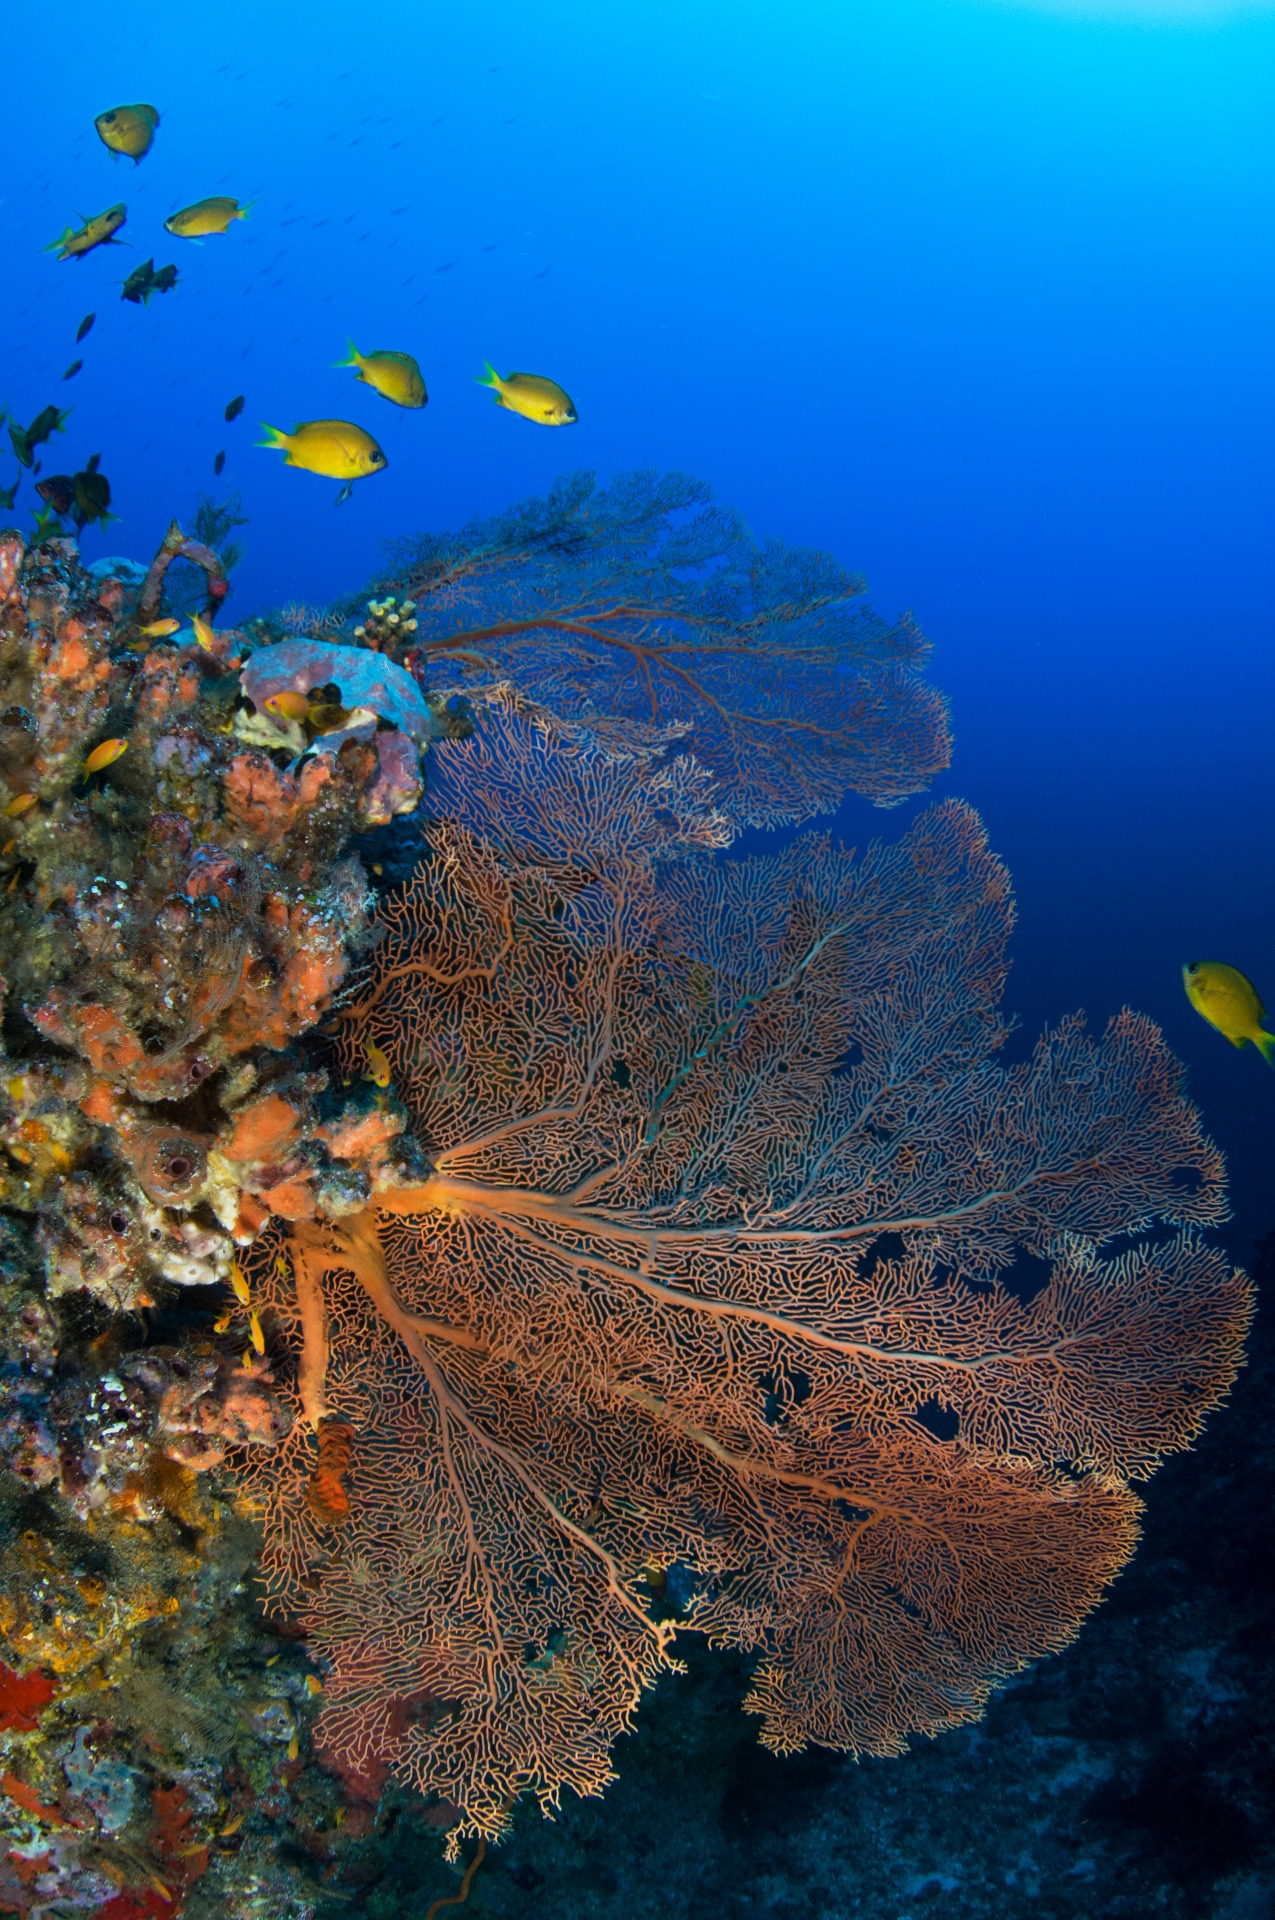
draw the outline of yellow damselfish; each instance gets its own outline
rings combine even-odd
[[[386,456],[373,437],[355,424],[340,420],[320,420],[299,424],[290,435],[262,422],[269,439],[255,444],[260,447],[284,450],[287,456],[285,464],[326,477],[345,481],[336,504],[347,498],[355,480],[380,471],[386,466]]]
[[[487,373],[485,377],[476,377],[477,383],[494,389],[497,404],[538,424],[556,426],[577,423],[578,416],[573,402],[557,383],[547,377],[515,372],[504,378],[498,375],[489,362],[485,362]]]
[[[98,246],[115,243],[114,236],[126,221],[126,206],[122,203],[118,203],[97,216],[85,220],[81,228],[75,231],[68,226],[61,237],[48,245],[44,251],[56,251],[59,259],[82,258]]]
[[[351,340],[347,359],[335,364],[340,368],[355,367],[359,369],[357,377],[386,399],[403,408],[414,409],[425,407],[428,397],[424,379],[416,359],[407,353],[390,350],[376,350],[366,355],[361,354]]]
[[[1248,1041],[1259,1050],[1269,1065],[1275,1066],[1275,1036],[1261,1025],[1265,1009],[1256,990],[1243,972],[1225,963],[1205,961],[1183,966],[1183,977],[1186,993],[1195,1010],[1239,1049]]]
[[[365,1042],[365,1050],[368,1062],[368,1077],[376,1087],[384,1089],[391,1085],[392,1071],[388,1056],[372,1041],[368,1038]]]
[[[94,123],[98,136],[112,152],[132,158],[136,164],[148,153],[153,143],[160,116],[153,106],[142,103],[111,108],[96,117]]]
[[[224,234],[233,220],[246,218],[252,202],[241,205],[236,199],[226,196],[214,196],[199,201],[169,217],[164,223],[165,229],[176,237],[195,239]]]

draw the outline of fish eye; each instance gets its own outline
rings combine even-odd
[[[371,457],[373,464],[378,464],[383,463],[385,456],[378,450],[372,453]]]
[[[116,118],[116,114],[113,110],[101,116],[106,124],[112,124]]]
[[[1200,963],[1189,963],[1187,970],[1189,974],[1194,974],[1198,972]]]

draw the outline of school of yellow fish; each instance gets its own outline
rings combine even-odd
[[[355,481],[385,469],[388,458],[373,434],[355,423],[339,418],[299,422],[290,433],[262,422],[267,437],[257,446],[284,452],[286,466],[342,482],[336,505],[348,498]],[[514,371],[502,377],[486,362],[486,373],[477,381],[492,390],[497,405],[538,425],[556,427],[577,423],[578,413],[562,386],[546,376]],[[405,409],[423,409],[429,397],[418,361],[407,352],[380,347],[364,355],[350,341],[348,357],[335,365],[356,370],[356,378],[392,404]],[[101,141],[116,156],[126,156],[138,164],[151,150],[161,118],[154,105],[138,103],[110,108],[97,116],[94,125]],[[227,233],[233,221],[247,219],[251,205],[230,196],[218,195],[201,199],[168,216],[163,225],[170,235],[195,242]],[[98,246],[113,244],[127,216],[122,202],[70,229],[49,246],[62,259],[81,259]],[[215,472],[222,472],[225,455],[216,455]]]
[[[345,419],[323,418],[300,422],[289,432],[262,422],[267,438],[256,443],[260,448],[283,451],[286,466],[341,482],[336,505],[348,498],[355,482],[385,469],[388,458],[371,431]],[[1264,1007],[1255,987],[1242,972],[1225,962],[1204,961],[1182,967],[1186,995],[1197,1012],[1238,1049],[1250,1044],[1275,1067],[1275,1036],[1263,1025]],[[578,413],[566,390],[548,376],[513,371],[503,377],[487,362],[478,383],[492,391],[496,405],[540,426],[558,427],[577,423]],[[393,405],[406,410],[424,409],[429,397],[417,358],[404,351],[379,347],[364,354],[350,340],[346,357],[334,365],[355,370],[356,379]],[[109,108],[93,122],[101,141],[112,153],[140,163],[153,146],[161,116],[155,106],[139,103]],[[246,219],[252,203],[217,194],[197,201],[171,214],[163,223],[168,234],[194,242],[227,233],[233,221]],[[81,259],[97,247],[113,244],[127,217],[121,202],[65,231],[49,248],[60,260]],[[124,751],[124,742],[108,741],[93,751],[83,770],[89,776]],[[300,713],[284,712],[285,696],[278,696],[279,717],[317,723],[308,702]],[[14,439],[21,459],[36,438],[39,422]],[[177,623],[161,621],[142,631],[154,638],[174,630]],[[224,409],[227,422],[243,409],[242,395]],[[90,314],[76,336],[81,341],[93,323]],[[6,810],[10,815],[31,797],[22,796]],[[165,287],[162,279],[151,279],[146,290]],[[218,453],[214,469],[220,474],[226,456]],[[379,1081],[381,1060],[372,1064]],[[77,361],[65,378],[80,369]]]

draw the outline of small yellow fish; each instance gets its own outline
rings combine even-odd
[[[249,1286],[242,1268],[238,1262],[234,1260],[231,1264],[229,1271],[229,1280],[237,1299],[244,1305],[249,1305],[251,1299]]]
[[[178,631],[181,623],[176,618],[168,617],[154,621],[142,626],[138,630],[139,634],[147,638],[165,638]]]
[[[30,810],[37,802],[38,796],[32,792],[27,792],[18,795],[5,806],[4,811],[5,818],[15,819],[20,817]]]
[[[320,1694],[322,1690],[322,1683],[316,1675],[308,1673],[305,1677],[305,1685],[307,1692],[313,1696]]]
[[[336,364],[340,368],[357,367],[359,379],[392,403],[404,408],[417,409],[426,406],[428,398],[425,383],[417,362],[411,354],[390,350],[375,350],[367,355],[361,354],[350,340],[348,358]]]
[[[104,112],[95,118],[94,125],[101,140],[114,153],[132,158],[136,164],[150,151],[160,116],[154,106],[139,104],[117,107]]]
[[[265,1351],[265,1341],[264,1334],[260,1320],[255,1308],[249,1308],[249,1324],[251,1343],[253,1348],[258,1355],[263,1355]]]
[[[117,760],[127,751],[128,741],[122,737],[114,737],[101,743],[90,752],[83,765],[83,772],[87,775],[95,773],[107,767]]]
[[[391,1083],[392,1074],[389,1060],[385,1053],[369,1038],[365,1042],[365,1050],[369,1067],[368,1077],[376,1087],[383,1089],[388,1088]]]
[[[516,372],[502,379],[489,362],[485,362],[487,377],[476,377],[477,383],[494,389],[497,404],[538,424],[555,427],[576,423],[578,416],[574,405],[567,394],[557,383],[546,377]]]
[[[287,1749],[287,1757],[289,1761],[295,1761],[299,1756],[299,1741],[295,1732],[290,1739]]]
[[[264,710],[277,720],[288,722],[305,720],[309,710],[309,702],[307,696],[295,690],[287,690],[268,696],[263,703]]]
[[[225,234],[232,220],[246,218],[253,202],[242,205],[235,199],[227,196],[213,196],[199,201],[169,217],[164,223],[165,229],[174,236],[192,239],[201,239],[207,236]]]
[[[1256,989],[1243,973],[1226,963],[1206,961],[1183,966],[1183,981],[1188,998],[1196,1011],[1239,1049],[1248,1041],[1259,1050],[1269,1065],[1275,1066],[1275,1036],[1261,1025],[1265,1010]]]
[[[233,1318],[233,1310],[227,1309],[213,1323],[213,1330],[215,1334],[221,1334],[227,1331]]]
[[[246,1812],[241,1812],[230,1820],[220,1829],[219,1837],[229,1837],[236,1833],[243,1826],[246,1816]]]
[[[274,1266],[276,1273],[281,1277],[285,1279],[289,1277],[290,1269],[288,1261],[285,1255],[280,1253],[275,1256]]]
[[[85,221],[80,230],[66,228],[62,236],[47,246],[45,251],[56,251],[59,259],[81,258],[98,246],[115,243],[114,236],[126,221],[126,206],[120,203]]]
[[[8,839],[2,848],[0,846],[0,858],[6,857],[16,848],[17,842],[16,835]]]
[[[194,638],[204,651],[209,652],[214,650],[216,636],[211,626],[196,614],[192,614],[190,618]]]
[[[355,480],[384,469],[387,457],[372,436],[355,424],[340,420],[320,420],[300,423],[290,435],[263,422],[262,426],[270,437],[256,445],[267,449],[283,449],[286,453],[286,465],[345,482],[336,504],[347,498]]]

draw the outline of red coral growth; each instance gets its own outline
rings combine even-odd
[[[209,1852],[207,1847],[191,1840],[193,1816],[185,1787],[178,1781],[170,1788],[152,1787],[151,1799],[154,1822],[149,1839],[152,1854],[158,1862],[165,1885],[182,1897],[208,1868]]]
[[[21,1676],[0,1660],[0,1731],[16,1730],[26,1732],[36,1730],[42,1709],[53,1699],[57,1691],[57,1682],[39,1669]]]
[[[110,1898],[95,1910],[93,1920],[165,1920],[174,1913],[174,1905],[152,1888],[123,1890]]]
[[[334,1414],[355,1429],[348,1518],[336,1553],[307,1500],[316,1444],[303,1425],[248,1477],[265,1510],[272,1596],[301,1612],[329,1673],[320,1739],[353,1772],[381,1763],[464,1809],[463,1832],[501,1832],[511,1794],[600,1790],[611,1747],[684,1626],[763,1655],[748,1703],[781,1753],[813,1741],[873,1754],[977,1715],[997,1682],[1068,1639],[1133,1548],[1139,1504],[1128,1483],[1189,1442],[1234,1375],[1250,1307],[1248,1283],[1192,1231],[1223,1214],[1222,1171],[1155,1027],[1125,1013],[1096,1041],[1071,1019],[1015,1066],[996,1064],[1011,893],[974,815],[953,803],[924,814],[899,844],[854,856],[813,837],[768,860],[665,863],[706,831],[684,763],[613,756],[514,707],[439,756],[426,865],[395,904],[344,1028],[348,1071],[380,1047],[430,1162],[426,1177],[378,1192],[366,1212],[292,1235],[293,1287],[262,1257],[262,1294],[298,1333],[301,1400],[313,1425]],[[1019,1249],[1051,1262],[1050,1283],[1024,1306],[1012,1283]],[[676,1566],[681,1620],[653,1619],[648,1598]],[[1179,1235],[1116,1253],[1107,1244],[1161,1219]],[[936,1438],[923,1415],[935,1403],[956,1420],[954,1438]],[[405,1726],[403,1700],[433,1703]]]

